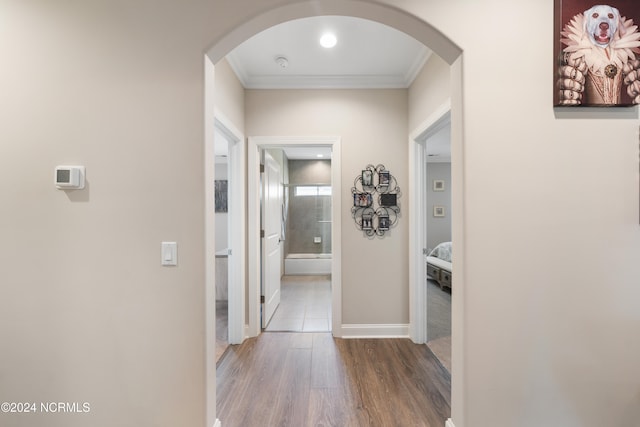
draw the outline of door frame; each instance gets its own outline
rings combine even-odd
[[[423,249],[427,247],[427,229],[426,225],[427,211],[427,201],[426,162],[427,158],[426,145],[428,139],[450,122],[451,118],[451,100],[447,99],[443,104],[436,108],[434,112],[411,133],[409,139],[409,189],[410,229],[411,229],[409,246],[410,250],[409,265],[410,291],[410,337],[414,343],[422,344],[427,342],[427,294],[426,281],[427,277]]]
[[[332,255],[331,268],[332,276],[331,280],[332,298],[332,334],[336,337],[340,337],[342,320],[341,251],[341,138],[337,136],[313,137],[267,136],[248,137],[247,162],[248,192],[248,309],[248,336],[253,337],[257,336],[261,333],[260,320],[260,284],[261,276],[260,259],[261,255],[260,246],[260,150],[270,148],[277,148],[285,146],[330,146],[332,150],[331,166],[332,182]]]
[[[229,274],[228,281],[228,343],[233,344],[241,344],[245,337],[245,267],[246,263],[245,236],[245,200],[244,196],[246,171],[244,159],[245,155],[244,136],[222,112],[216,110],[215,121],[215,128],[223,134],[229,143],[228,150],[228,231],[230,252],[228,270]]]

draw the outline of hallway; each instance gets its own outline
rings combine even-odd
[[[221,359],[217,369],[217,415],[224,427],[283,426],[411,426],[442,427],[450,414],[450,376],[426,346],[414,344],[409,339],[333,339],[329,333],[265,333],[238,346],[231,346]]]

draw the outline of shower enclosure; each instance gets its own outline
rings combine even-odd
[[[330,274],[331,268],[331,185],[290,184],[285,186],[285,269],[285,274],[293,275],[308,274]]]

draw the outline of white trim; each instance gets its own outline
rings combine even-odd
[[[342,338],[348,339],[365,338],[409,338],[409,324],[346,324],[342,326]]]
[[[244,88],[249,89],[316,89],[320,88],[327,89],[406,89],[411,85],[433,52],[424,46],[417,55],[407,71],[404,75],[295,75],[287,74],[286,77],[270,75],[249,75],[233,51],[226,55],[227,61]]]
[[[218,419],[216,419],[215,424],[214,423],[213,427],[221,427],[222,425],[220,420]]]
[[[425,343],[427,339],[427,314],[426,267],[424,261],[423,249],[427,248],[425,219],[427,214],[426,209],[426,140],[437,132],[450,122],[451,100],[447,99],[424,121],[410,134],[409,143],[409,189],[410,243],[409,271],[410,279],[410,331],[411,339],[416,343]]]
[[[423,140],[435,134],[448,124],[450,120],[445,120],[445,118],[451,111],[451,99],[449,98],[434,110],[410,135],[410,140],[414,141],[418,139]]]
[[[408,88],[412,85],[419,73],[430,58],[433,52],[425,46],[424,46],[420,53],[416,57],[414,62],[409,69],[405,75],[404,79],[405,83],[405,87]]]
[[[202,160],[204,164],[205,194],[204,211],[205,225],[205,260],[210,261],[205,263],[205,323],[204,327],[205,333],[205,383],[206,425],[212,424],[216,413],[216,337],[215,284],[215,214],[214,203],[215,155],[215,99],[214,95],[215,67],[210,57],[205,56],[204,60],[205,96],[204,123],[205,138],[204,143],[204,155]]]
[[[244,341],[245,309],[245,266],[246,262],[245,237],[245,200],[244,196],[246,171],[245,164],[245,151],[244,136],[225,115],[215,108],[215,128],[227,138],[229,145],[229,209],[229,247],[232,251],[229,264],[228,313],[228,340],[230,344],[240,344]],[[206,185],[214,185],[209,179]]]
[[[256,136],[248,138],[248,168],[247,172],[248,180],[248,295],[249,316],[248,336],[254,337],[260,335],[260,241],[259,237],[260,229],[260,194],[259,190],[260,180],[259,170],[260,158],[260,149],[274,147],[308,145],[332,146],[331,166],[332,180],[332,275],[331,283],[332,293],[332,329],[334,337],[340,337],[342,316],[341,255],[342,244],[341,239],[341,138],[335,136],[309,137]]]
[[[450,417],[449,420],[448,418],[445,424],[445,427],[455,427],[455,426],[452,420],[451,419]]]

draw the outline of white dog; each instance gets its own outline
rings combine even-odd
[[[620,15],[618,9],[607,5],[597,5],[584,12],[584,23],[586,32],[594,45],[598,45],[602,47],[607,47],[618,30]]]
[[[559,92],[559,104],[564,105],[613,105],[620,104],[621,90],[623,82],[627,85],[627,91],[635,103],[640,103],[640,63],[635,56],[640,53],[640,33],[632,20],[622,17],[618,9],[608,5],[595,5],[581,14],[576,15],[563,29],[561,43],[567,46],[563,50],[558,82]]]

